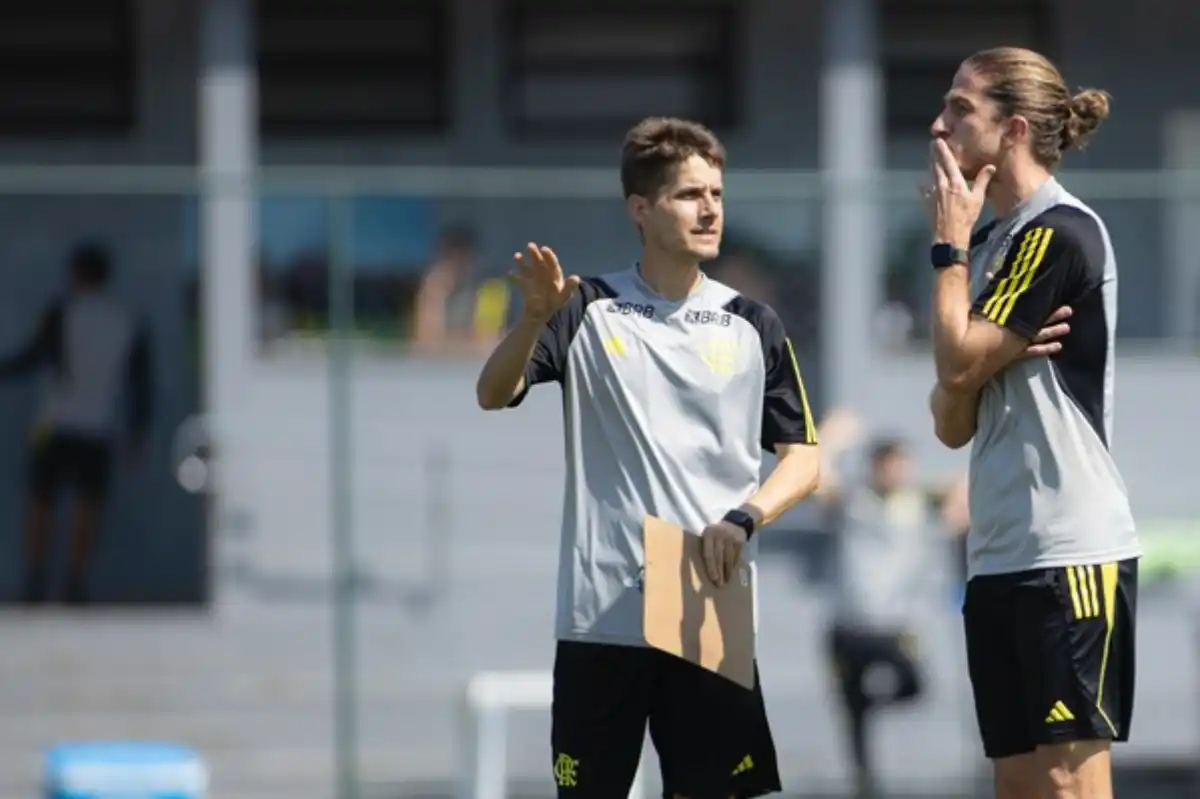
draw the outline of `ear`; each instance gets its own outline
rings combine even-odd
[[[1019,115],[1015,115],[1010,117],[1006,126],[1005,136],[1011,143],[1016,144],[1028,142],[1029,138],[1030,127],[1027,118]]]
[[[640,227],[644,226],[650,210],[650,202],[644,197],[635,194],[626,198],[626,204],[627,210],[632,220]]]

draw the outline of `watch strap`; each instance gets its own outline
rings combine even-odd
[[[746,532],[748,541],[756,531],[757,525],[753,517],[748,513],[739,509],[734,509],[726,513],[722,520],[742,528]]]
[[[969,266],[970,260],[970,254],[967,249],[945,242],[934,243],[931,249],[930,256],[932,265],[936,268],[943,268],[958,264]]]

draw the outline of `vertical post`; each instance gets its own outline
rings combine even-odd
[[[329,318],[328,353],[328,388],[330,451],[330,494],[333,601],[334,749],[338,799],[354,799],[358,796],[357,753],[356,635],[356,576],[353,523],[352,360],[354,315],[352,236],[353,232],[352,199],[339,195],[330,200],[330,257],[328,273]]]
[[[447,588],[451,569],[451,556],[453,524],[451,449],[443,440],[428,444],[426,451],[426,476],[427,482],[426,503],[426,541],[428,557],[423,589],[424,599],[432,605],[440,598],[440,593]]]
[[[200,191],[201,321],[204,405],[219,439],[230,412],[238,406],[240,386],[245,379],[252,346],[252,275],[254,268],[254,227],[256,223],[257,99],[252,8],[250,0],[205,0],[201,4],[201,32],[198,98],[199,170],[205,182]],[[219,507],[210,518],[221,519]],[[213,499],[219,505],[220,491]]]
[[[1195,192],[1197,171],[1200,167],[1200,114],[1190,110],[1176,112],[1169,117],[1164,127],[1166,134],[1166,167],[1172,172],[1171,185],[1164,199],[1165,212],[1166,245],[1163,254],[1166,273],[1163,280],[1166,329],[1161,332],[1183,351],[1191,351],[1200,332],[1200,323],[1196,319],[1200,306],[1200,260],[1195,256],[1194,233],[1200,223],[1200,199]]]
[[[473,754],[476,759],[473,765],[475,774],[474,794],[473,799],[505,799],[507,792],[507,730],[506,707],[494,702],[477,705],[477,747]]]
[[[827,406],[852,403],[868,389],[873,345],[871,327],[881,289],[884,234],[880,210],[883,168],[882,141],[882,107],[876,35],[875,0],[826,0],[824,7],[824,58],[820,80],[821,162],[826,190],[822,238],[822,315],[821,345],[824,401]]]

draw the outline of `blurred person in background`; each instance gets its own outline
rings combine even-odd
[[[967,559],[966,542],[970,525],[968,479],[968,474],[964,471],[953,480],[940,493],[940,506],[942,510],[942,524],[950,535],[952,571],[955,581],[955,594],[960,606],[967,581]]]
[[[1109,95],[1093,89],[1071,95],[1058,69],[1044,56],[1018,47],[977,52],[961,64],[933,126],[928,201],[934,243],[933,337],[937,383],[930,398],[937,437],[953,449],[971,442],[969,566],[964,612],[968,664],[984,751],[994,764],[997,797],[1112,797],[1111,743],[1128,739],[1133,709],[1137,570],[1141,549],[1124,482],[1110,452],[1117,273],[1111,241],[1101,218],[1060,184],[1051,174],[1066,150],[1081,147],[1109,112]],[[1027,357],[1043,326],[1065,306],[1070,308],[1070,326],[1051,357]],[[974,263],[976,274],[995,273],[973,300],[969,272]],[[973,233],[985,202],[991,200],[998,218]]]
[[[708,670],[647,646],[643,630],[643,519],[656,515],[700,536],[706,575],[717,587],[727,584],[743,561],[754,564],[758,532],[815,489],[820,465],[815,430],[794,352],[775,311],[704,275],[699,264],[717,257],[722,238],[724,148],[714,134],[697,122],[651,117],[627,133],[622,152],[621,177],[626,204],[643,242],[640,262],[598,278],[566,277],[551,249],[530,244],[514,274],[525,299],[522,318],[489,358],[476,385],[480,407],[497,409],[519,405],[533,385],[552,381],[562,385],[567,467],[562,525],[551,733],[554,775],[562,799],[617,799],[628,795],[641,757],[647,726],[659,758],[666,797],[753,797],[782,790],[760,680],[751,691]],[[769,476],[760,483],[764,448],[779,458]]]
[[[504,278],[480,280],[476,272],[477,242],[474,232],[467,227],[452,227],[440,233],[432,263],[422,279],[416,293],[412,345],[420,353],[440,355],[469,355],[490,352],[502,335],[508,322],[510,300],[508,287]]]
[[[914,478],[915,467],[903,440],[881,436],[865,442],[864,425],[857,415],[843,408],[828,413],[819,428],[823,459],[821,484],[816,494],[826,527],[834,538],[835,561],[833,607],[827,639],[847,731],[857,797],[863,799],[880,795],[871,754],[871,718],[878,709],[918,699],[923,688],[916,629],[917,617],[944,584],[950,551],[945,541],[964,520],[953,517],[960,510],[942,502],[949,495],[921,487]],[[846,457],[857,450],[866,457],[865,472],[856,476]]]
[[[0,380],[23,376],[45,369],[49,374],[31,434],[30,492],[24,530],[25,566],[23,601],[32,604],[48,600],[48,554],[56,500],[61,489],[72,489],[74,496],[64,598],[70,604],[88,603],[91,564],[109,487],[114,449],[127,426],[132,457],[140,459],[151,418],[152,385],[149,332],[110,290],[112,267],[108,251],[90,242],[77,248],[69,258],[69,291],[44,310],[34,336],[20,351],[0,361]],[[121,418],[121,400],[124,395],[129,401],[127,425]]]

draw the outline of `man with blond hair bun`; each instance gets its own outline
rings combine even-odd
[[[937,382],[930,399],[938,439],[955,449],[972,442],[969,486],[971,523],[967,543],[969,577],[963,609],[969,669],[984,752],[994,763],[997,799],[1112,797],[1110,744],[1128,739],[1133,702],[1137,564],[1141,551],[1124,483],[1110,453],[1117,275],[1113,248],[1102,219],[1054,179],[1053,171],[1066,150],[1082,147],[1109,112],[1109,95],[1099,90],[1070,94],[1058,69],[1041,54],[1016,47],[977,52],[960,66],[932,128],[930,182],[925,191],[933,230],[933,335]],[[1046,354],[1029,352],[1043,343],[1041,330],[1065,306],[1070,308],[1068,328]],[[985,200],[990,201],[997,219],[973,233]],[[972,291],[972,274],[983,284]]]

